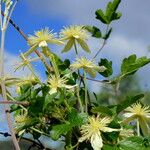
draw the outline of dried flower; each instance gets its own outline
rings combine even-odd
[[[144,135],[148,135],[149,132],[148,121],[150,121],[150,111],[149,106],[145,106],[139,103],[135,103],[137,104],[134,104],[130,107],[125,110],[127,111],[124,115],[127,119],[122,122],[124,123],[128,123],[136,119],[137,119]]]
[[[100,118],[99,114],[97,117],[89,117],[88,123],[84,125],[81,126],[81,132],[82,136],[79,138],[79,142],[82,142],[86,140],[90,140],[91,146],[92,146],[94,150],[101,150],[101,149],[103,146],[103,141],[101,136],[101,132],[107,132],[120,131],[120,129],[113,129],[108,127],[108,125],[111,121],[111,119],[107,117]]]
[[[70,67],[74,70],[76,70],[82,68],[92,77],[96,77],[96,73],[98,72],[102,72],[105,71],[106,68],[103,66],[97,66],[96,63],[95,65],[93,61],[89,60],[88,59],[83,57],[84,58],[77,58],[75,62],[73,64],[72,63]]]
[[[64,30],[63,28],[60,33],[60,38],[61,36],[62,40],[66,40],[68,41],[65,47],[62,52],[68,52],[72,47],[75,43],[76,40],[77,42],[82,48],[84,50],[87,52],[90,52],[90,50],[88,46],[85,41],[89,38],[89,36],[87,30],[84,30],[86,29],[82,26],[76,25],[71,25],[73,26],[65,27],[64,26]]]

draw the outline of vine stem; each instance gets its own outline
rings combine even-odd
[[[101,47],[100,48],[97,52],[92,59],[93,61],[95,59],[102,50],[106,44],[107,43],[107,39],[104,39],[104,40]],[[107,34],[109,27],[109,25],[107,25],[106,30],[106,34]]]
[[[74,39],[74,45],[76,56],[76,58],[78,54],[76,42]]]
[[[28,142],[30,142],[36,145],[37,147],[39,147],[39,148],[44,148],[44,146],[42,144],[39,140],[37,140],[38,142],[36,142],[35,140],[29,139],[25,137],[22,137],[22,139],[20,139]],[[6,132],[6,133],[0,132],[0,135],[3,135],[4,137],[8,137],[12,135]],[[52,149],[46,148],[47,150],[51,150]],[[39,143],[38,143],[39,142]]]
[[[139,120],[137,118],[137,135],[140,136],[140,129]]]
[[[5,37],[7,26],[7,21],[9,21],[10,16],[12,13],[16,4],[17,4],[17,1],[15,1],[14,5],[13,5],[11,10],[10,11],[10,15],[9,13],[9,9],[10,7],[6,8],[8,7],[6,5],[5,11],[4,20],[2,20],[2,15],[1,18],[1,42],[0,59],[0,72],[1,84],[0,82],[2,92],[2,96],[5,102],[7,101],[7,93],[5,84],[5,80],[4,77],[5,79],[4,68],[4,57],[5,41]],[[18,142],[16,138],[15,133],[13,126],[13,123],[11,115],[9,112],[10,111],[10,107],[8,105],[4,105],[4,107],[7,119],[8,125],[9,128],[12,136],[12,140],[16,150],[20,150],[20,148]],[[1,4],[3,2],[1,1],[0,1]],[[1,12],[1,8],[0,6],[0,10]]]
[[[84,111],[84,110],[80,96],[79,91],[79,87],[76,87],[77,96],[79,105],[80,105],[80,110],[82,114]]]
[[[50,135],[39,130],[33,127],[31,127],[32,130],[36,132],[46,136],[49,137],[50,137]]]
[[[27,102],[22,102],[14,101],[2,100],[4,101],[0,101],[0,104],[14,104],[19,105],[28,106],[30,104]]]
[[[87,92],[88,92],[87,89],[87,83],[86,76],[86,72],[84,70],[84,77],[85,91],[85,112],[88,113],[88,98],[87,95],[88,97]]]
[[[0,59],[0,76],[2,80],[1,81],[2,96],[5,100],[6,101],[7,101],[6,86],[5,87],[4,72],[4,49],[5,41],[5,37],[6,29],[5,31],[2,27],[1,30],[2,28],[1,32],[2,30],[1,37],[1,44]],[[8,105],[4,105],[4,108],[6,113],[8,124],[12,137],[13,142],[16,149],[16,150],[20,150],[20,148],[17,140],[15,134],[13,127],[13,125],[11,124],[13,124],[12,120],[11,115],[9,112],[10,109]]]

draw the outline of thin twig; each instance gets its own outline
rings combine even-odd
[[[97,56],[102,50],[106,44],[106,40],[104,40],[101,47],[94,56],[92,60],[94,60]]]
[[[21,141],[22,140],[24,140],[32,143],[38,147],[40,148],[44,148],[43,145],[42,145],[35,141],[31,139],[25,138],[27,137],[22,137]],[[0,135],[3,135],[4,137],[8,137],[12,135],[6,132],[0,132]],[[49,148],[49,150],[50,150],[50,149]]]
[[[18,105],[29,106],[29,102],[20,102],[14,101],[10,101],[6,100],[8,101],[0,101],[0,104],[10,104],[8,105],[13,104],[11,105],[15,104]]]
[[[104,83],[109,84],[112,82],[108,80],[98,80],[87,77],[86,78],[86,79],[94,82]],[[83,79],[85,77],[81,75],[79,76]]]
[[[1,28],[1,43],[0,58],[0,78],[2,79],[0,84],[1,86],[2,93],[2,97],[3,97],[6,102],[7,100],[7,93],[4,77],[5,77],[4,70],[4,57],[5,41],[5,35],[7,27],[7,21],[9,21],[9,17],[8,12],[9,14],[9,9],[11,6],[7,5],[9,6],[6,6],[5,11],[6,16],[4,16],[4,18]],[[9,113],[10,109],[11,108],[7,105],[4,105],[4,107],[7,119],[8,125],[9,128],[12,136],[12,140],[16,150],[20,150],[20,148],[17,140],[16,137],[13,126],[13,123],[11,114]],[[14,7],[13,5],[12,8],[13,10],[16,4],[15,2]]]
[[[100,48],[94,56],[92,60],[94,60],[102,50],[106,44],[107,43],[107,39],[104,39],[104,40],[101,47]],[[106,35],[107,34],[109,27],[109,25],[107,25],[106,31]]]

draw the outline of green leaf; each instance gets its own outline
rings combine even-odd
[[[92,36],[97,38],[101,38],[102,35],[100,29],[94,26],[93,27],[89,26],[86,26],[85,29],[89,31],[92,35]]]
[[[144,94],[139,94],[139,95],[127,97],[126,100],[125,100],[119,104],[118,103],[117,109],[117,113],[119,113],[125,109],[138,101],[144,97]]]
[[[61,125],[56,125],[52,127],[51,136],[53,140],[58,140],[59,139],[61,135],[65,135],[73,128],[69,125],[71,124],[59,124]]]
[[[75,127],[76,126],[80,126],[84,123],[87,118],[87,115],[84,113],[78,113],[74,108],[68,116],[68,121],[70,122],[70,126]]]
[[[100,113],[105,115],[112,116],[113,114],[113,112],[106,106],[99,106],[92,108],[92,111],[91,109],[92,113]]]
[[[80,39],[77,39],[78,42],[83,49],[84,50],[89,53],[91,52],[87,44],[84,40]]]
[[[65,135],[73,128],[77,126],[81,126],[86,120],[87,119],[87,115],[83,113],[82,114],[77,112],[75,109],[72,109],[70,113],[68,114],[67,119],[68,117],[67,121],[68,119],[67,123],[53,126],[52,129],[52,133],[51,137],[55,140],[57,140],[61,135]]]
[[[60,71],[64,71],[68,69],[70,65],[70,60],[69,59],[65,59],[64,62],[63,62],[60,64],[58,64],[58,68]]]
[[[114,13],[112,17],[112,20],[117,20],[121,18],[122,14],[121,12],[116,12],[118,13]]]
[[[114,0],[113,2],[109,2],[106,9],[106,16],[109,23],[109,24],[114,20],[116,20],[120,18],[121,17],[121,13],[119,12],[118,14],[116,11],[121,1],[122,0]]]
[[[48,104],[52,102],[55,97],[56,97],[57,93],[55,93],[51,95],[48,93],[45,98],[44,107],[42,108],[46,108]]]
[[[99,72],[102,76],[107,77],[111,76],[113,72],[112,67],[112,61],[108,61],[107,59],[101,59],[99,63],[98,62],[99,66],[103,66],[107,68],[106,69],[104,72]]]
[[[140,58],[137,58],[136,55],[130,55],[129,57],[124,59],[121,66],[121,72],[123,77],[129,75],[133,74],[139,69],[149,63],[150,63],[150,58],[146,58],[145,56]]]
[[[67,43],[62,51],[62,53],[67,52],[71,49],[74,43],[74,38],[71,38]]]
[[[104,145],[103,148],[103,150],[120,150],[117,146],[109,145]]]
[[[122,0],[114,0],[112,3],[112,7],[113,11],[116,11],[121,1]]]
[[[126,139],[119,142],[119,147],[124,150],[148,150],[150,147],[148,148],[146,148],[143,142],[143,138],[141,137],[130,137]]]
[[[34,101],[30,103],[29,112],[29,113],[33,115],[37,115],[37,116],[43,112],[44,101],[44,97],[37,97]]]
[[[95,12],[96,16],[96,19],[100,20],[101,22],[105,24],[109,24],[105,15],[101,9],[100,9]]]

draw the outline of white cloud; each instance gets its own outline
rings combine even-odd
[[[38,2],[37,4],[37,0],[27,0],[29,7],[30,5],[31,11],[31,12],[35,13],[39,15],[46,15],[52,17],[62,17],[71,21],[71,23],[82,23],[80,24],[87,23],[93,23],[93,19],[96,8],[97,9],[104,6],[106,3],[106,1],[92,0],[54,0],[38,0]]]

